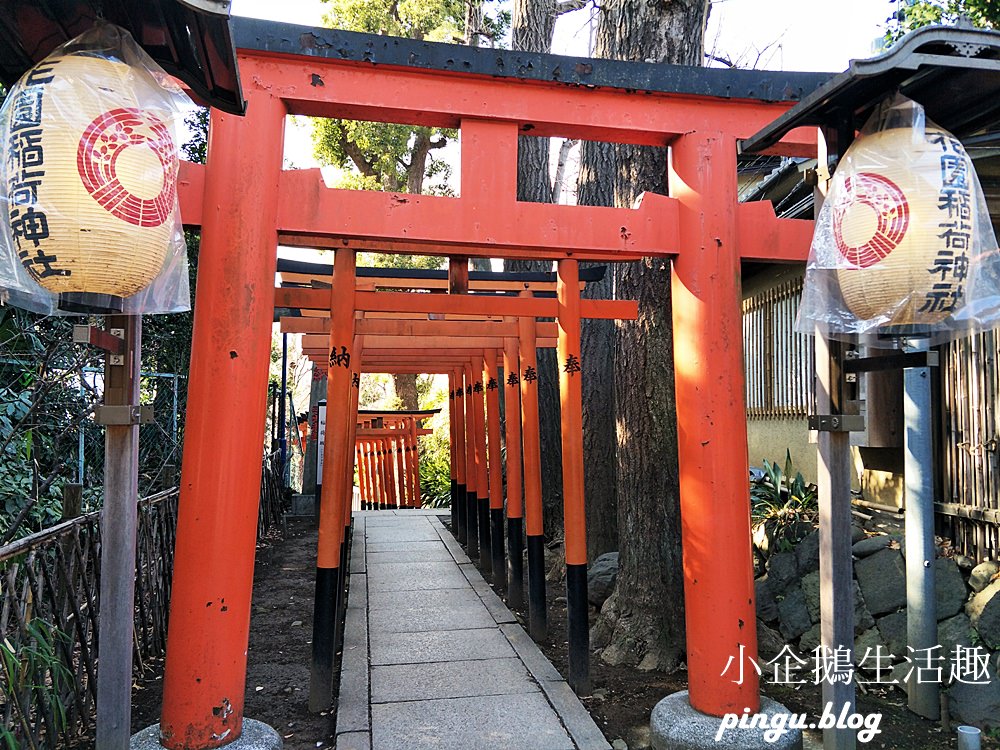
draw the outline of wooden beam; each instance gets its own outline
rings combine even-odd
[[[805,262],[808,258],[814,227],[813,220],[777,219],[770,201],[747,202],[736,205],[736,227],[737,249],[742,259],[766,262]]]
[[[693,131],[718,131],[736,138],[748,138],[789,109],[794,102],[739,99],[668,92],[636,92],[623,89],[567,85],[561,81],[530,81],[480,75],[458,75],[454,72],[367,65],[338,60],[335,56],[279,57],[269,52],[241,49],[237,54],[243,79],[266,81],[270,91],[280,92],[292,114],[455,128],[466,118],[490,118],[502,123],[531,124],[531,134],[663,147],[680,135]],[[786,152],[809,156],[815,154],[816,128],[798,128],[784,137],[781,143]],[[486,166],[479,172],[493,170],[493,162],[478,161]],[[306,85],[315,75],[324,85]]]
[[[357,289],[365,291],[411,289],[432,291],[449,289],[449,280],[445,278],[399,278],[388,275],[384,276],[366,276],[357,278]],[[556,281],[522,281],[514,279],[485,280],[481,279],[470,279],[468,286],[469,291],[519,291],[526,290],[555,292]],[[312,284],[314,288],[328,288],[331,274],[311,274],[287,272],[279,272],[282,283],[306,285]],[[580,281],[581,289],[585,288],[586,282]]]
[[[536,260],[556,260],[569,257],[582,261],[603,262],[625,262],[639,260],[644,257],[641,251],[615,251],[552,247],[541,249],[529,247],[464,245],[460,243],[444,244],[439,242],[402,239],[386,239],[374,240],[363,238],[338,237],[325,234],[302,231],[294,232],[278,231],[278,245],[318,249],[335,249],[343,247],[362,252],[443,256],[461,253],[473,257]]]
[[[383,292],[355,292],[356,309],[365,312],[376,312],[484,314],[488,310],[491,316],[556,317],[557,301],[551,298],[449,295]],[[330,310],[329,291],[321,289],[299,289],[275,288],[275,308]],[[581,317],[592,319],[616,319],[635,320],[638,316],[637,302],[632,300],[581,300]]]
[[[515,192],[478,199],[333,189],[326,187],[319,169],[284,170],[279,183],[278,230],[282,237],[299,234],[336,239],[344,247],[342,240],[360,240],[400,251],[426,253],[428,244],[441,249],[460,245],[468,255],[481,257],[506,256],[509,250],[529,250],[534,257],[564,257],[585,254],[590,258],[613,260],[623,254],[662,256],[678,253],[676,202],[665,196],[645,192],[637,209],[556,205],[515,201]]]
[[[365,319],[356,321],[355,329],[361,334],[375,336],[405,336],[409,337],[422,336],[426,337],[441,336],[489,336],[512,337],[517,335],[517,322],[487,321],[419,320]],[[308,318],[284,316],[279,320],[282,333],[324,334],[329,332],[330,318]],[[554,338],[558,335],[556,323],[539,321],[536,324],[536,336],[542,338]]]
[[[418,338],[403,336],[379,336],[367,335],[366,340],[366,350],[377,349],[408,351],[419,351],[423,349],[502,349],[504,342],[504,336],[431,336]],[[327,337],[320,335],[303,335],[301,344],[303,351],[325,348]],[[553,348],[556,344],[556,338],[537,339],[539,348]]]

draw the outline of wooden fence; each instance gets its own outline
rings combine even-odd
[[[942,447],[943,463],[941,467],[942,501],[937,504],[938,533],[952,539],[957,550],[977,560],[996,559],[1000,553],[1000,422],[1000,339],[994,330],[961,339],[943,346],[940,371],[941,404],[939,441]]]
[[[0,602],[0,630],[5,640],[2,719],[20,747],[35,748],[71,745],[90,731],[96,702],[96,653],[99,607],[99,567],[100,547],[99,512],[93,512],[65,522],[0,549]],[[177,490],[171,490],[140,500],[138,535],[134,655],[138,670],[161,651],[165,642],[176,513]]]
[[[795,318],[802,292],[802,279],[793,279],[743,301],[743,333],[747,415],[749,419],[761,419],[808,416],[815,399],[815,371],[812,338],[794,331]]]
[[[85,746],[92,732],[96,705],[100,562],[99,512],[91,512],[0,548],[0,747],[5,747],[5,732],[18,748],[47,748]],[[177,490],[173,489],[140,500],[137,551],[134,663],[137,674],[151,668],[154,660],[165,652],[177,513]],[[282,534],[285,500],[278,458],[267,455],[263,466],[258,531],[260,537]]]

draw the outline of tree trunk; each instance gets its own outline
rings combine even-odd
[[[617,585],[594,627],[593,640],[606,662],[632,664],[644,669],[674,669],[683,659],[684,645],[683,587],[670,300],[670,263],[661,259],[646,259],[640,262],[616,265],[614,280],[617,297],[639,299],[639,321],[617,324],[615,387],[618,431],[617,449],[620,555]],[[696,65],[702,64],[705,26],[709,0],[611,0],[603,4],[598,28],[596,56]],[[615,204],[626,208],[641,191],[666,192],[666,154],[664,149],[622,146],[614,148],[619,161],[613,176]]]
[[[466,0],[466,16],[465,21],[466,45],[473,47],[479,47],[479,37],[483,27],[483,13],[482,0]]]
[[[537,352],[538,392],[540,428],[542,491],[545,536],[549,537],[562,536],[563,518],[560,408],[555,349],[544,349]],[[512,49],[521,51],[550,52],[556,15],[556,0],[515,0],[512,16]],[[517,197],[519,201],[551,203],[553,193],[549,165],[549,138],[519,137],[518,142],[518,178]],[[504,269],[513,272],[553,271],[552,263],[548,261],[507,260]]]
[[[584,319],[581,328],[584,475],[588,560],[592,561],[603,553],[619,549],[617,503],[616,410],[614,388],[615,356],[615,326],[613,321]],[[602,206],[615,206],[612,177],[617,167],[616,146],[606,143],[584,142],[581,147],[581,166],[577,184],[577,201],[579,205]],[[608,268],[602,281],[587,284],[583,293],[584,298],[601,299],[614,299],[613,265]]]
[[[395,393],[401,404],[401,408],[405,410],[419,410],[416,380],[417,378],[416,374],[392,374]]]
[[[414,137],[414,143],[410,153],[410,162],[407,171],[407,192],[413,194],[422,194],[423,184],[426,172],[426,164],[431,145],[429,131],[417,130]]]

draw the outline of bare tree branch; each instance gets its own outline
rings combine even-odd
[[[558,17],[564,14],[581,9],[587,6],[590,0],[557,0],[555,7],[555,15]]]
[[[730,68],[735,68],[736,66],[729,58],[712,54],[706,52],[705,57],[707,60],[717,62]]]

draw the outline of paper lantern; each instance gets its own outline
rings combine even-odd
[[[973,164],[959,141],[948,133],[928,125],[924,139],[911,127],[891,128],[860,137],[844,156],[831,189],[833,238],[838,257],[837,278],[843,299],[850,312],[860,320],[885,319],[883,326],[921,328],[939,323],[960,308],[964,301],[971,249],[976,241],[977,222]]]
[[[107,57],[73,54],[48,59],[32,70],[19,85],[4,138],[16,166],[6,172],[12,232],[20,262],[36,283],[59,296],[59,309],[81,312],[106,313],[122,311],[123,300],[146,288],[161,272],[175,228],[177,150],[169,126],[174,113],[148,104],[162,100],[155,80],[146,72]]]

